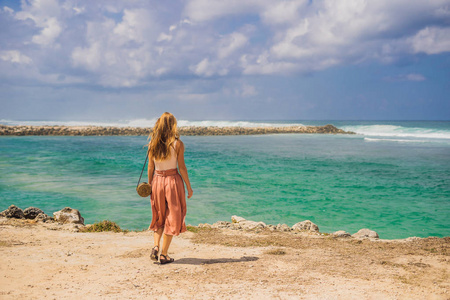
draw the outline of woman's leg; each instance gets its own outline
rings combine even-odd
[[[162,255],[167,256],[167,253],[173,237],[174,236],[170,235],[164,234],[163,244],[161,252]]]
[[[164,228],[160,227],[162,228],[160,228],[156,231],[154,233],[154,247],[157,246],[158,246],[158,251],[160,248],[160,242],[163,232]]]

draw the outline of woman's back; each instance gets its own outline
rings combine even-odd
[[[176,169],[177,167],[177,154],[175,150],[177,142],[178,141],[175,141],[170,148],[170,156],[168,159],[161,161],[154,161],[155,166],[155,170],[163,170]]]

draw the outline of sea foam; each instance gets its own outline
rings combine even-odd
[[[0,124],[9,125],[23,125],[42,126],[47,125],[51,126],[55,125],[70,126],[102,126],[125,127],[153,127],[157,119],[137,119],[129,120],[107,121],[54,121],[50,120],[42,121],[21,121],[2,119],[0,120]],[[198,121],[178,120],[178,126],[183,127],[187,126],[202,127],[208,127],[212,126],[221,127],[276,127],[299,126],[304,126],[303,124],[290,122],[284,123],[259,122],[243,121],[224,121],[204,120]]]
[[[396,137],[420,139],[426,138],[427,139],[450,139],[450,130],[432,128],[414,127],[408,127],[393,125],[355,125],[351,126],[341,126],[342,130],[351,131],[365,136],[386,137]],[[403,141],[412,141],[410,140],[400,140]]]

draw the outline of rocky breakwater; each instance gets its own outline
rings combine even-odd
[[[0,135],[7,136],[146,136],[150,134],[152,130],[151,128],[131,127],[118,127],[86,126],[36,126],[20,125],[16,126],[0,125]],[[225,135],[257,135],[268,134],[291,133],[318,134],[354,134],[354,132],[345,131],[329,124],[324,126],[297,126],[275,127],[218,127],[214,126],[202,127],[195,126],[179,127],[179,133],[183,136],[202,136]]]

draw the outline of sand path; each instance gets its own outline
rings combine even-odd
[[[148,259],[152,242],[152,232],[110,233],[80,233],[63,230],[51,230],[40,225],[15,226],[2,224],[0,228],[0,299],[208,299],[449,299],[449,273],[448,240],[439,239],[434,250],[406,252],[392,249],[392,243],[376,242],[335,241],[323,242],[316,238],[300,247],[266,246],[228,246],[209,243],[219,240],[225,243],[258,238],[258,234],[233,231],[213,231],[203,234],[188,232],[174,239],[169,254],[176,259],[176,263],[160,266]],[[364,256],[363,245],[374,249],[380,247],[380,255]],[[284,239],[291,239],[292,235],[285,234]],[[383,250],[387,255],[383,261]],[[271,237],[277,239],[282,235]]]

